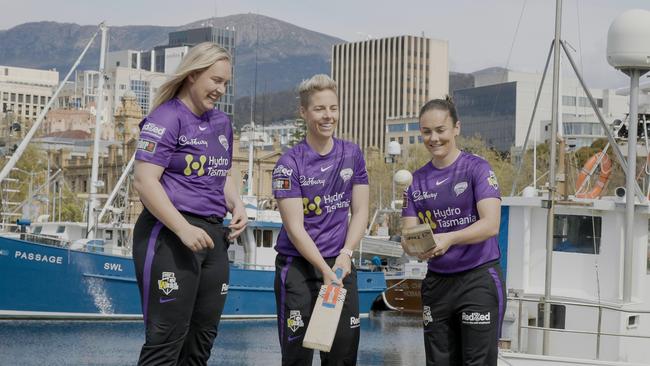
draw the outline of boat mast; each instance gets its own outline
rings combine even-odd
[[[557,130],[558,118],[559,84],[561,26],[562,4],[562,0],[556,0],[555,35],[553,49],[554,62],[553,67],[552,113],[550,145],[550,157],[548,197],[547,229],[546,234],[546,255],[545,278],[544,307],[544,328],[550,328],[550,317],[551,305],[549,302],[551,295],[552,265],[553,245],[554,223],[554,205],[556,185],[556,175],[555,171],[556,149]],[[549,355],[549,340],[550,332],[544,329],[543,344],[543,355]]]
[[[636,184],[636,168],[637,144],[638,106],[639,82],[641,73],[639,69],[636,68],[629,71],[630,79],[630,102],[628,130],[628,161],[626,175],[626,213],[625,217],[626,229],[625,234],[624,263],[623,299],[626,303],[631,301],[633,272],[633,264],[634,224],[635,194],[633,194]]]
[[[100,23],[101,37],[100,56],[99,69],[98,92],[96,100],[96,114],[95,129],[91,175],[89,200],[88,205],[88,227],[87,238],[92,239],[95,237],[96,228],[95,221],[95,210],[98,206],[97,197],[97,189],[100,184],[98,179],[99,159],[99,141],[101,134],[101,128],[103,111],[104,91],[105,54],[106,50],[107,32],[108,28],[104,22]]]
[[[5,180],[20,158],[30,141],[41,124],[45,116],[55,101],[59,93],[66,84],[70,76],[75,70],[94,41],[99,31],[97,31],[89,41],[82,52],[77,59],[64,79],[59,85],[57,89],[47,104],[40,113],[37,119],[34,123],[31,128],[17,148],[16,150],[0,172],[0,183]]]

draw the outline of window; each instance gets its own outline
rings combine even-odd
[[[414,144],[415,142],[415,136],[409,136],[409,144]]]
[[[566,307],[562,305],[551,304],[550,319],[550,328],[559,329],[565,329]],[[544,316],[544,304],[539,302],[538,307],[538,316],[537,320],[538,322],[537,326],[541,327],[545,325],[543,324]]]
[[[257,248],[258,247],[272,248],[273,239],[272,230],[265,230],[255,229],[254,232],[254,236]]]
[[[553,251],[589,254],[599,254],[600,249],[601,229],[602,218],[593,216],[565,215],[556,215],[554,221]]]
[[[398,137],[398,141],[401,146],[404,142],[404,138],[402,137]]]
[[[404,124],[389,124],[388,127],[388,131],[391,132],[402,132],[406,130],[406,125]]]
[[[61,225],[57,227],[56,233],[58,234],[66,232],[65,231],[65,226]]]
[[[105,233],[104,238],[105,236],[105,240],[112,240],[113,238],[113,230],[106,230]]]
[[[33,234],[38,235],[40,234],[42,230],[42,226],[36,226],[33,231]]]
[[[562,104],[565,106],[575,106],[576,104],[576,97],[572,96],[562,96]]]
[[[408,126],[408,131],[418,131],[419,129],[419,122],[414,122],[416,123],[409,123]]]

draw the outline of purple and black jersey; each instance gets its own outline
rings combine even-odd
[[[488,162],[478,156],[461,152],[456,161],[446,168],[438,169],[430,161],[413,174],[413,182],[404,193],[404,205],[402,211],[402,216],[418,217],[421,223],[429,223],[434,233],[440,233],[456,231],[466,228],[478,220],[477,202],[487,198],[500,198],[497,179]],[[465,271],[500,258],[497,236],[488,239],[483,242],[470,245],[452,245],[445,255],[429,259],[428,267],[431,271],[439,273],[455,273]]]
[[[232,163],[233,134],[230,122],[226,114],[216,109],[208,111],[200,116],[196,115],[178,99],[174,98],[162,104],[148,115],[140,124],[140,133],[135,159],[157,165],[165,168],[160,181],[171,202],[178,210],[202,216],[225,216],[227,211],[224,193],[225,180]]]
[[[348,215],[351,202],[353,185],[359,184],[368,185],[368,179],[365,163],[362,152],[356,144],[335,138],[332,150],[326,155],[318,155],[304,140],[283,155],[278,161],[273,172],[273,193],[276,198],[302,198],[305,229],[314,242],[324,258],[337,256],[344,245],[348,227]],[[276,250],[281,254],[288,256],[301,256],[288,237],[285,227],[283,226],[277,239]]]

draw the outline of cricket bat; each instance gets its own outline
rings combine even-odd
[[[328,352],[330,351],[334,340],[347,291],[343,288],[333,283],[327,286],[321,286],[302,344],[303,347]],[[337,268],[335,272],[339,280],[342,276],[342,269]]]
[[[429,224],[426,223],[403,229],[402,234],[404,241],[404,251],[409,255],[414,256],[426,252],[435,247],[435,242],[431,228]]]

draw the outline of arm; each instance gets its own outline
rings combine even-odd
[[[229,237],[230,241],[236,238],[243,232],[247,224],[248,219],[244,205],[239,195],[238,190],[231,176],[227,175],[224,187],[224,195],[226,202],[227,209],[232,213],[232,218],[229,227],[231,230]]]
[[[353,186],[352,193],[352,199],[351,216],[345,241],[344,248],[354,252],[365,232],[368,222],[368,214],[369,186],[366,184],[358,184]],[[343,279],[351,272],[351,257],[344,253],[340,253],[336,259],[335,266],[343,269]]]
[[[334,273],[325,261],[319,251],[312,239],[304,228],[304,218],[302,198],[297,197],[295,198],[278,198],[278,206],[281,216],[283,224],[287,232],[289,238],[300,254],[318,270],[322,272],[324,282],[327,286],[332,282],[338,282]]]
[[[134,188],[138,193],[141,200],[146,208],[164,225],[177,235],[185,245],[193,251],[197,251],[208,248],[214,248],[214,243],[204,230],[190,224],[173,205],[163,188],[160,181],[164,168],[160,166],[142,161],[136,160],[134,169],[135,173]]]

